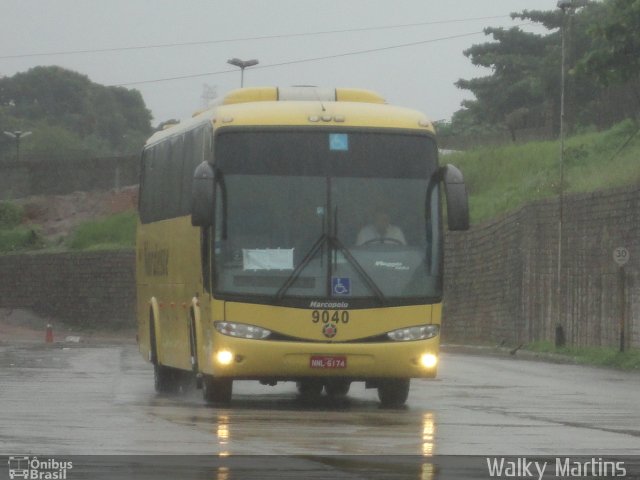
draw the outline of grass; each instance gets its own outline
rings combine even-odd
[[[37,229],[26,228],[21,226],[23,215],[23,208],[8,201],[0,202],[0,254],[39,249],[44,247],[45,243],[42,237]]]
[[[478,223],[508,212],[533,201],[556,196],[559,191],[559,171],[560,145],[558,141],[548,141],[480,148],[448,155],[445,161],[456,165],[463,171],[470,197],[470,210],[472,223]],[[629,120],[616,125],[608,131],[586,133],[568,138],[565,143],[564,168],[565,192],[584,192],[614,188],[640,182],[640,134],[634,136],[621,151],[620,149],[639,128],[635,123]]]
[[[11,202],[6,201],[4,202],[0,202],[0,229],[10,229],[18,226],[22,222],[23,214],[23,210],[20,206],[16,205]]]
[[[37,230],[21,227],[15,227],[13,228],[0,228],[0,254],[29,250],[33,250],[43,248],[45,243],[43,239]]]
[[[640,370],[640,349],[630,349],[624,352],[619,352],[617,348],[597,347],[564,347],[556,348],[552,342],[545,341],[531,343],[524,347],[524,349],[540,353],[552,353],[570,357],[575,361],[580,364],[610,367],[626,370]]]
[[[96,220],[85,222],[78,226],[70,236],[67,242],[67,246],[73,250],[100,250],[130,248],[135,247],[136,211],[128,211]]]

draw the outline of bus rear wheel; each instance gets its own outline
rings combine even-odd
[[[154,366],[154,381],[155,391],[158,393],[176,393],[180,387],[180,372],[177,370],[170,367],[164,366],[156,363]]]
[[[203,377],[202,385],[204,398],[207,403],[216,404],[227,404],[231,402],[232,394],[233,380],[226,378],[216,378],[207,375]]]
[[[410,379],[403,379],[381,379],[378,385],[378,396],[382,406],[385,407],[389,407],[394,408],[401,407],[407,402],[410,386]]]

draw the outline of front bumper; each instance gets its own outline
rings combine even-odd
[[[215,347],[209,348],[207,362],[202,367],[203,372],[218,377],[230,377],[238,379],[259,379],[266,378],[283,380],[310,377],[344,377],[363,380],[377,378],[434,378],[437,372],[437,365],[427,368],[421,363],[421,357],[426,354],[438,356],[439,336],[426,340],[402,342],[367,343],[329,343],[252,340],[216,335],[213,343]],[[311,368],[311,356],[342,357],[346,358],[346,366],[342,368]],[[218,361],[218,355],[220,351],[230,352],[232,360],[226,366]]]

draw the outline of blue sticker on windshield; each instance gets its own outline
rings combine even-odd
[[[330,150],[335,151],[349,151],[348,134],[341,134],[333,133],[329,135],[329,142]]]

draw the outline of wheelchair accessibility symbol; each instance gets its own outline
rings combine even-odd
[[[332,294],[339,296],[346,296],[351,294],[350,290],[350,278],[346,277],[332,277]]]

